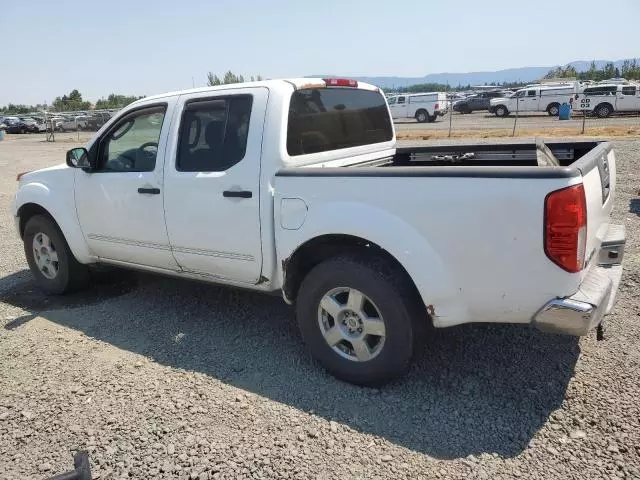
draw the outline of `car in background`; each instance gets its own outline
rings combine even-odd
[[[6,133],[15,134],[37,133],[39,132],[37,124],[33,120],[26,122],[22,120],[17,117],[7,117],[4,121],[6,128]]]
[[[88,116],[87,125],[87,129],[92,131],[96,131],[100,129],[103,125],[109,121],[112,115],[108,112],[94,112]]]
[[[40,133],[46,131],[46,126],[43,121],[38,121],[37,119],[30,117],[20,117],[20,121],[26,124],[30,133]]]
[[[88,127],[88,116],[84,115],[76,115],[78,116],[68,117],[64,118],[57,127],[59,131],[63,132],[67,131],[86,130]]]
[[[497,91],[488,91],[474,94],[453,103],[452,108],[453,111],[463,114],[468,114],[474,111],[489,110],[491,99],[504,97],[509,95],[511,92]]]

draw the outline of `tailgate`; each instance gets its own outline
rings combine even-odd
[[[616,186],[616,170],[615,153],[610,143],[605,142],[598,145],[584,156],[574,165],[582,172],[587,206],[587,241],[585,255],[585,268],[582,272],[582,277],[586,275],[589,266],[598,262],[598,252],[603,240],[606,236],[609,229],[611,212],[612,212]]]

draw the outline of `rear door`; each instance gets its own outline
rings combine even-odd
[[[256,87],[181,95],[172,129],[165,170],[165,200],[164,207],[168,236],[175,259],[184,271],[212,278],[218,278],[242,283],[255,284],[261,275],[262,257],[260,226],[260,168],[263,127],[269,91],[263,87]]]

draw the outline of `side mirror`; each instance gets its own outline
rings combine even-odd
[[[77,147],[79,148],[74,148],[68,151],[66,155],[66,164],[70,167],[74,168],[91,169],[91,164],[90,164],[88,151],[83,147]]]

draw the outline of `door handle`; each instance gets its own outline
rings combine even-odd
[[[252,198],[252,192],[250,191],[239,190],[237,191],[223,191],[223,196],[227,198]]]
[[[138,193],[143,194],[160,194],[160,189],[158,188],[154,188],[140,187],[142,188],[138,188]]]

